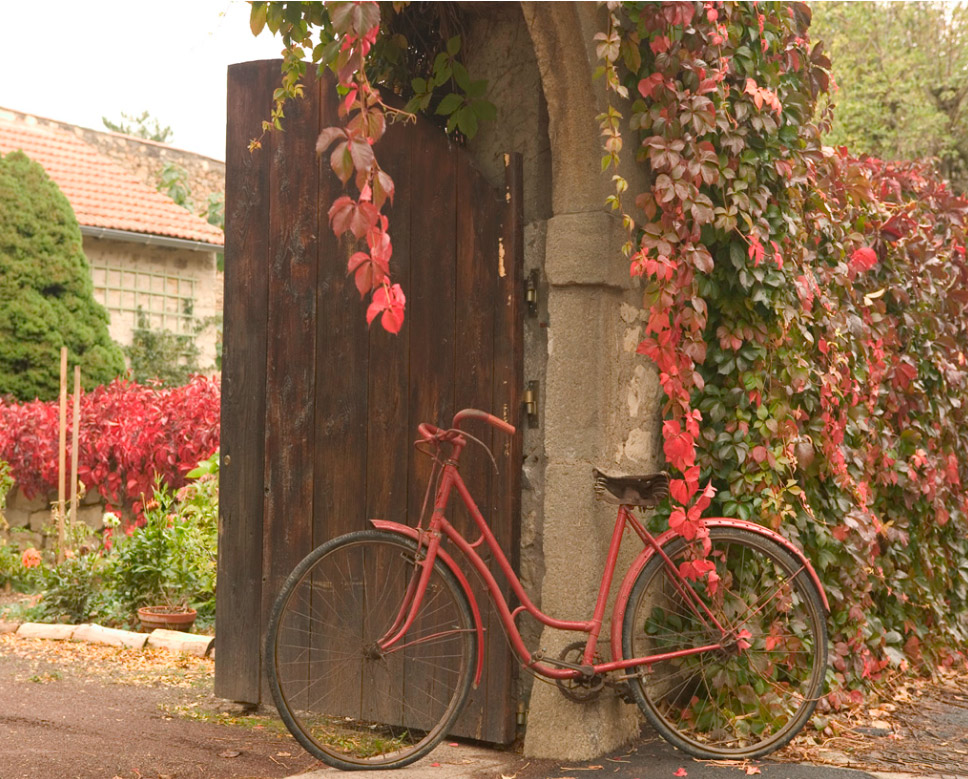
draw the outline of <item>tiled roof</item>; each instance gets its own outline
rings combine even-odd
[[[0,116],[0,153],[22,150],[28,157],[42,165],[70,202],[80,225],[172,237],[222,246],[224,242],[222,231],[178,205],[169,197],[148,187],[120,165],[99,153],[94,147],[72,134],[58,129],[16,120],[11,121]]]

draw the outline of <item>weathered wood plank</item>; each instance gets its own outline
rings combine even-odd
[[[369,330],[369,362],[366,519],[380,518],[403,523],[408,521],[409,463],[414,454],[412,444],[415,437],[409,414],[409,382],[411,319],[415,303],[411,281],[412,256],[420,253],[411,246],[411,218],[414,201],[409,195],[411,188],[411,149],[413,138],[412,126],[394,124],[377,146],[378,157],[395,184],[398,195],[391,206],[385,208],[393,243],[390,271],[393,283],[400,283],[408,297],[405,322],[400,334],[388,334],[376,320]],[[362,306],[356,316],[362,320]]]
[[[523,364],[523,167],[521,154],[511,154],[507,156],[505,200],[501,220],[500,243],[497,250],[500,269],[495,306],[494,364],[492,402],[496,413],[517,427],[516,436],[504,438],[496,452],[499,468],[491,526],[507,552],[514,571],[519,571],[520,542],[521,478],[525,419],[521,413],[524,382]],[[514,738],[516,713],[513,692],[518,665],[506,645],[495,649],[488,666],[490,700],[494,702],[488,727],[489,739],[507,742]]]
[[[286,577],[302,556],[311,548],[314,493],[317,290],[317,243],[321,228],[318,218],[318,169],[315,156],[315,141],[319,131],[318,99],[291,101],[286,110],[286,132],[273,134],[268,186],[272,196],[269,224],[269,290],[265,438],[265,509],[263,583],[263,614],[265,619]],[[304,80],[307,95],[318,89],[311,71]]]
[[[442,143],[437,130],[424,123],[419,123],[414,130],[411,163],[411,247],[412,254],[409,317],[410,347],[409,408],[409,429],[415,432],[418,422],[427,422],[449,426],[454,413],[455,327],[455,234],[454,203],[456,183],[455,150]],[[417,522],[430,472],[430,460],[424,456],[410,459],[408,509],[411,525]],[[435,685],[434,669],[430,668],[405,680],[405,694],[409,697],[422,695]]]
[[[457,409],[469,407],[491,411],[494,362],[494,299],[497,293],[497,263],[488,261],[488,253],[493,260],[497,234],[491,214],[501,210],[497,195],[464,155],[459,155],[458,164],[456,210],[457,231],[456,336],[458,357],[454,379]],[[491,671],[495,655],[503,659],[504,641],[500,626],[489,609],[486,588],[472,576],[474,589],[486,623],[485,676],[480,687],[473,691],[458,726],[462,734],[482,740],[488,732],[488,721],[494,717],[493,706],[503,709],[503,701],[493,701],[489,693]],[[471,442],[461,459],[461,474],[486,519],[493,515],[493,467],[488,455],[477,445]],[[492,449],[496,440],[495,431],[486,424],[469,422],[466,430]],[[474,540],[480,533],[462,505],[456,517],[456,525],[466,537]]]
[[[343,186],[329,166],[329,154],[320,157],[320,180],[315,209],[319,216],[319,269],[317,295],[315,396],[318,410],[315,422],[316,458],[314,480],[313,544],[318,545],[338,535],[365,528],[365,505],[367,442],[368,333],[364,314],[366,301],[361,301],[351,276],[347,276],[347,257],[358,247],[350,234],[336,239],[328,223],[327,212],[330,204],[343,193]],[[319,96],[323,128],[338,124],[338,97],[328,73]]]
[[[214,690],[222,698],[258,703],[261,667],[260,625],[262,621],[262,572],[264,442],[268,287],[267,278],[269,192],[268,169],[263,163],[269,149],[252,154],[247,149],[249,140],[260,134],[260,120],[270,103],[278,73],[261,63],[246,63],[229,67],[226,172],[226,222],[221,415],[221,444],[219,541],[216,624],[219,639]]]

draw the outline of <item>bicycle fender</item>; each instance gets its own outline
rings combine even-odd
[[[462,588],[471,608],[476,630],[478,643],[477,664],[473,685],[476,690],[479,686],[483,673],[484,653],[484,628],[479,608],[469,582],[465,575],[450,555],[442,549],[438,549],[437,555],[455,577]],[[403,535],[415,541],[419,541],[420,537],[419,531],[410,526],[387,520],[371,519],[370,523],[377,529]]]
[[[829,602],[819,577],[810,561],[796,545],[773,530],[749,521],[724,517],[715,517],[702,520],[707,528],[723,527],[743,529],[771,539],[793,555],[803,566],[819,592],[826,612],[830,612]],[[623,579],[613,607],[611,630],[612,657],[622,657],[622,633],[624,616],[634,583],[645,566],[656,552],[652,547],[646,547],[634,560]],[[677,536],[673,530],[667,530],[655,539],[660,549]]]

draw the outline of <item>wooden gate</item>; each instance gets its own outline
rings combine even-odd
[[[224,340],[222,380],[222,451],[217,608],[216,695],[252,703],[263,699],[262,642],[271,605],[289,572],[313,547],[334,536],[369,526],[369,517],[414,523],[421,507],[430,462],[412,450],[417,422],[446,424],[461,407],[482,407],[520,426],[522,247],[520,159],[509,155],[506,187],[496,192],[474,168],[466,154],[429,123],[392,126],[377,148],[382,164],[397,184],[395,201],[388,213],[394,249],[390,270],[407,294],[406,322],[397,337],[365,324],[365,307],[346,272],[348,249],[334,238],[325,215],[342,186],[313,148],[321,128],[337,124],[335,93],[326,81],[306,76],[306,98],[286,106],[285,132],[268,134],[253,154],[246,147],[259,134],[281,72],[278,60],[235,65],[228,70]],[[462,473],[516,566],[519,541],[521,438],[476,428],[470,431],[490,444],[500,467],[496,475],[486,454],[470,446],[462,461]],[[497,616],[487,608],[486,675],[459,724],[459,735],[506,743],[514,737],[513,663]],[[462,507],[452,519],[462,529],[471,524]]]

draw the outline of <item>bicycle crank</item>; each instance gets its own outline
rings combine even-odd
[[[579,671],[580,675],[573,678],[556,680],[556,684],[562,694],[567,698],[576,702],[583,703],[593,700],[599,696],[604,687],[604,678],[599,674],[592,673],[590,666],[583,663],[585,642],[572,642],[562,650],[557,661],[549,659],[545,661],[561,667],[569,668]]]

